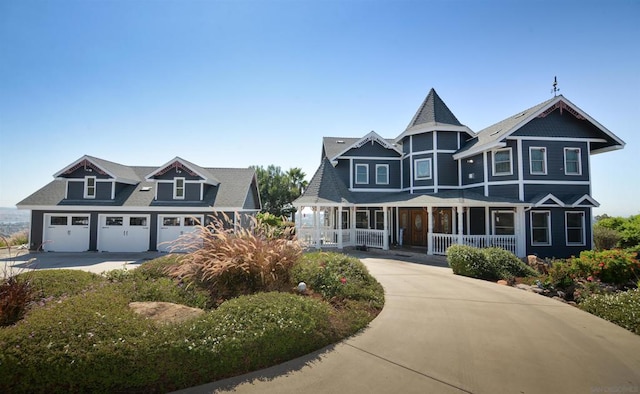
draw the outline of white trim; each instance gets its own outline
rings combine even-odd
[[[433,167],[432,158],[421,158],[419,159],[414,159],[412,164],[415,166],[414,171],[414,176],[413,180],[428,180],[433,179]],[[418,177],[417,168],[418,163],[423,161],[428,162],[429,162],[429,175],[427,176],[422,177]],[[418,187],[414,187],[415,190]],[[434,186],[435,188],[435,183]]]
[[[438,191],[438,161],[438,131],[433,131],[432,136],[433,134],[433,146],[434,152],[432,158],[433,156],[433,163],[432,163],[434,191],[436,194]]]
[[[524,200],[524,182],[523,184],[524,176],[524,169],[523,150],[522,141],[516,141],[517,150],[518,164],[517,169],[518,167],[518,195],[519,200]]]
[[[477,136],[471,129],[466,126],[459,126],[439,123],[437,124],[433,123],[431,124],[425,124],[409,128],[402,132],[394,141],[397,143],[407,136],[412,136],[417,134],[421,134],[434,131],[447,131],[462,132],[466,133],[472,137]]]
[[[145,179],[149,181],[161,181],[153,179],[153,178],[157,173],[176,162],[178,162],[189,169],[202,179],[198,181],[217,186],[220,182],[212,176],[210,178],[206,176],[191,166],[196,165],[188,162],[180,157],[176,157],[171,160],[159,167],[155,170],[146,176]]]
[[[374,226],[376,230],[384,230],[385,228],[385,219],[384,217],[385,213],[385,209],[376,210],[378,209],[374,210]],[[378,224],[377,217],[378,213],[381,213],[383,216],[383,227],[379,229],[378,227],[377,229],[377,222]]]
[[[355,170],[354,174],[355,182],[356,185],[362,185],[369,184],[369,164],[360,163],[356,163],[355,166]],[[366,170],[366,182],[359,182],[358,179],[358,168],[364,167]]]
[[[116,182],[114,179],[111,183],[111,200],[114,200],[115,198],[115,194]]]
[[[513,153],[511,147],[507,147],[505,148],[497,149],[492,151],[492,161],[491,165],[492,169],[492,177],[504,176],[508,176],[513,175]],[[509,155],[509,172],[499,173],[496,172],[496,157],[495,159],[496,154],[504,151],[508,151]]]
[[[354,172],[353,163],[353,159],[350,158],[349,161],[349,165],[350,171],[349,175],[350,180],[350,184],[349,188],[352,189],[354,186]]]
[[[436,150],[437,149],[429,149],[431,150],[426,150],[414,152],[412,153],[415,155],[433,154]],[[458,151],[456,150],[446,150],[440,149],[436,151],[440,152],[438,153],[454,153]]]
[[[402,157],[402,151],[398,148],[396,144],[391,144],[378,134],[374,131],[372,131],[366,135],[359,140],[348,146],[343,150],[339,153],[330,159],[330,161],[334,161],[342,156],[347,152],[352,149],[361,147],[366,143],[370,141],[373,142],[377,142],[384,148],[396,151]]]
[[[405,190],[397,188],[389,189],[391,188],[350,188],[347,190],[354,192],[398,192],[405,191]]]
[[[589,195],[585,194],[577,200],[572,205],[571,203],[571,207],[585,207],[589,208],[598,207],[601,205],[598,202]],[[582,204],[583,200],[584,202],[585,200],[589,201],[592,205],[586,205]]]
[[[530,210],[530,241],[531,246],[552,246],[551,218],[551,211],[547,210]],[[533,215],[534,213],[539,214],[547,214],[547,231],[548,243],[534,242],[534,236]]]
[[[488,167],[488,153],[489,152],[486,151],[482,152],[483,158],[483,177],[484,191],[484,195],[488,197],[489,196],[489,192]],[[455,154],[454,157],[455,159]]]
[[[173,180],[173,199],[176,200],[183,200],[185,199],[186,191],[186,185],[185,178],[183,177],[175,177]],[[179,187],[178,186],[178,181],[182,181],[182,194],[180,197],[178,194]]]
[[[115,179],[117,182],[122,183],[131,184],[135,184],[139,183],[139,180],[135,180],[123,178],[118,178],[112,173],[96,163],[92,158],[87,155],[85,155],[80,158],[53,175],[54,179],[69,179],[60,176],[68,170],[85,160],[88,161],[101,170],[111,178]],[[119,165],[118,163],[112,163]],[[121,165],[125,167],[127,166]]]
[[[584,211],[565,211],[565,238],[566,246],[586,246],[586,227],[585,216],[586,216]],[[569,239],[568,232],[569,229],[568,224],[568,214],[581,214],[581,225],[582,235],[581,233],[582,243],[569,243]]]
[[[372,160],[376,160],[380,161],[389,160],[395,161],[402,160],[402,157],[395,157],[375,156],[342,156],[338,158],[341,159],[353,159]]]
[[[581,176],[582,174],[582,163],[581,150],[583,150],[579,147],[565,147],[563,148],[564,154],[564,174],[567,176]],[[577,167],[578,171],[577,173],[568,173],[567,170],[567,152],[570,150],[574,151],[576,150],[578,151],[577,155],[578,159]]]
[[[83,191],[83,198],[86,199],[96,199],[97,191],[97,187],[96,176],[85,176],[84,179],[83,186],[84,184]],[[89,195],[89,187],[90,187],[88,183],[89,179],[93,179],[93,195]]]
[[[506,139],[510,140],[537,141],[576,142],[589,142],[604,143],[608,142],[605,139],[593,138],[564,137],[548,137],[526,136],[510,136]]]
[[[547,160],[547,147],[535,146],[530,146],[529,149],[529,174],[532,175],[547,175],[547,167],[548,169]],[[533,172],[532,157],[532,151],[534,150],[541,150],[543,154],[543,171],[541,172]],[[519,143],[521,143],[521,140],[519,140]]]
[[[389,164],[375,164],[375,184],[384,185],[388,185],[390,179]],[[378,168],[386,168],[386,180],[383,182],[378,182]]]
[[[534,204],[534,207],[538,207],[542,206],[545,207],[554,206],[561,207],[565,207],[565,203],[551,193],[549,193]],[[555,205],[545,204],[548,200],[552,200],[556,203]]]
[[[240,213],[247,212],[259,212],[259,209],[247,209],[240,207],[211,207],[195,206],[191,207],[187,206],[163,206],[159,207],[153,206],[99,206],[95,205],[73,206],[37,206],[26,205],[17,207],[19,209],[45,211],[46,213],[71,212],[104,213],[102,212],[138,212],[142,213],[157,212],[206,212],[206,214],[210,214],[214,212],[236,212]],[[338,206],[336,204],[331,206]]]

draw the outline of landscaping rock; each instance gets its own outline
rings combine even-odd
[[[565,303],[566,303],[566,300],[562,298],[557,296],[553,296],[552,299]]]
[[[204,313],[204,310],[198,308],[194,308],[183,305],[165,302],[132,302],[128,305],[134,312],[141,315],[163,324],[179,323],[200,315]]]
[[[530,266],[539,272],[543,274],[548,274],[548,269],[550,268],[550,264],[544,260],[537,257],[538,256],[532,255],[528,255],[527,258],[527,262],[529,266]]]
[[[509,283],[505,280],[499,280],[498,279],[497,284],[507,286],[508,284]]]
[[[532,286],[526,284],[520,283],[515,285],[516,288],[527,291],[531,291]]]
[[[536,287],[530,287],[530,291],[531,291],[538,294],[542,294],[546,291],[544,289]]]

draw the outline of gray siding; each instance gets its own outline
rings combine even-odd
[[[519,129],[512,135],[519,136],[556,137],[583,138],[603,138],[603,133],[592,124],[584,120],[579,120],[567,111],[563,111],[562,116],[557,108],[555,111],[543,118],[535,118],[530,121]]]
[[[410,187],[411,183],[411,179],[410,178],[411,174],[410,165],[411,167],[411,162],[410,158],[404,158],[402,161],[402,172],[403,170],[402,179],[402,188],[406,188]]]
[[[173,183],[158,182],[156,185],[157,189],[157,200],[162,201],[169,201],[173,200]]]
[[[438,149],[443,150],[458,150],[458,132],[447,131],[449,132],[437,131],[437,141]]]
[[[252,182],[250,186],[249,190],[247,194],[247,197],[243,206],[244,209],[261,209],[260,205],[259,200],[257,187],[255,182]]]
[[[336,172],[338,176],[343,182],[348,188],[350,184],[350,177],[349,179],[350,173],[350,161],[348,160],[339,160],[337,165],[334,167]]]
[[[95,199],[98,200],[111,200],[112,183],[110,182],[96,182],[96,195]]]
[[[470,207],[469,211],[470,215],[470,235],[485,235],[485,209],[481,207]]]
[[[571,209],[555,208],[535,208],[529,211],[526,215],[526,235],[527,255],[534,254],[542,258],[566,258],[579,255],[582,250],[591,250],[592,225],[590,208]],[[549,211],[551,214],[551,246],[535,246],[531,245],[531,226],[530,222],[531,218],[531,211]],[[585,212],[585,246],[567,246],[566,241],[565,212]]]
[[[554,194],[557,198],[562,198],[565,196],[581,196],[585,194],[589,194],[589,185],[556,185],[534,184],[524,184],[524,201],[530,201],[537,197],[542,197],[550,193]]]
[[[84,181],[67,181],[67,199],[72,200],[80,200],[84,198]]]
[[[177,177],[180,178],[184,178],[187,180],[201,180],[202,178],[196,175],[192,175],[188,173],[188,172],[184,170],[179,170],[181,171],[179,174],[175,168],[173,168],[161,175],[157,175],[153,177],[154,179],[161,180],[172,180]]]
[[[412,151],[415,152],[433,150],[433,137],[432,132],[427,132],[429,133],[418,134],[411,136],[412,140]]]
[[[201,187],[200,183],[185,183],[185,197],[183,201],[201,201],[200,194]]]
[[[100,174],[98,170],[92,170],[91,167],[80,167],[74,171],[70,174],[63,175],[60,177],[67,178],[78,178],[82,179],[88,176],[92,176],[98,179],[112,179],[109,175],[104,174]]]
[[[588,166],[589,160],[587,142],[544,141],[523,141],[523,157],[524,179],[547,180],[565,180],[574,181],[579,180],[584,181],[589,180],[589,170]],[[542,147],[546,149],[547,163],[547,175],[532,175],[530,169],[530,147]],[[564,162],[564,148],[580,148],[581,156],[581,175],[565,175]]]
[[[507,146],[504,148],[511,148],[512,156],[512,175],[507,175],[493,176],[493,152],[487,152],[488,169],[488,173],[489,181],[499,181],[518,180],[518,175],[519,161],[517,149],[515,141],[507,141]]]
[[[367,160],[353,159],[353,173],[352,175],[354,180],[353,187],[355,189],[361,188],[370,189],[372,188],[377,189],[399,189],[401,186],[400,176],[395,175],[400,173],[400,160]],[[356,164],[364,164],[368,165],[368,170],[369,180],[368,184],[356,184],[355,182]],[[388,165],[389,169],[389,184],[376,184],[376,164],[381,164]]]
[[[173,193],[174,183],[162,182],[158,182],[157,185],[158,190],[157,197],[157,201],[200,201],[200,183],[191,183],[185,182],[185,199],[173,199]]]
[[[510,184],[508,185],[489,185],[489,196],[495,197],[499,197],[517,199],[519,198],[519,190],[517,184]]]
[[[453,154],[449,153],[438,153],[437,157],[438,159],[438,186],[458,186],[458,162],[452,158]]]
[[[462,159],[462,185],[474,184],[475,183],[484,182],[484,172],[483,157],[482,153],[477,155],[469,158]],[[469,174],[474,174],[472,179],[469,178]],[[469,163],[469,159],[473,161],[472,163]]]
[[[33,251],[40,250],[42,246],[41,244],[43,239],[44,211],[33,210],[31,213],[30,236],[30,241],[29,250]]]
[[[410,137],[404,137],[401,142],[402,144],[402,151],[405,155],[410,153],[410,141],[409,143]]]

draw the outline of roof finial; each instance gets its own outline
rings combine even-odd
[[[557,78],[555,75],[554,78],[553,88],[551,92],[554,93],[554,97],[558,96],[557,95],[557,92],[561,90],[558,88],[557,87],[558,83],[557,82]]]

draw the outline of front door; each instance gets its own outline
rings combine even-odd
[[[411,219],[411,245],[420,246],[427,246],[427,214],[424,210],[420,209],[418,210],[412,210],[410,215]]]

